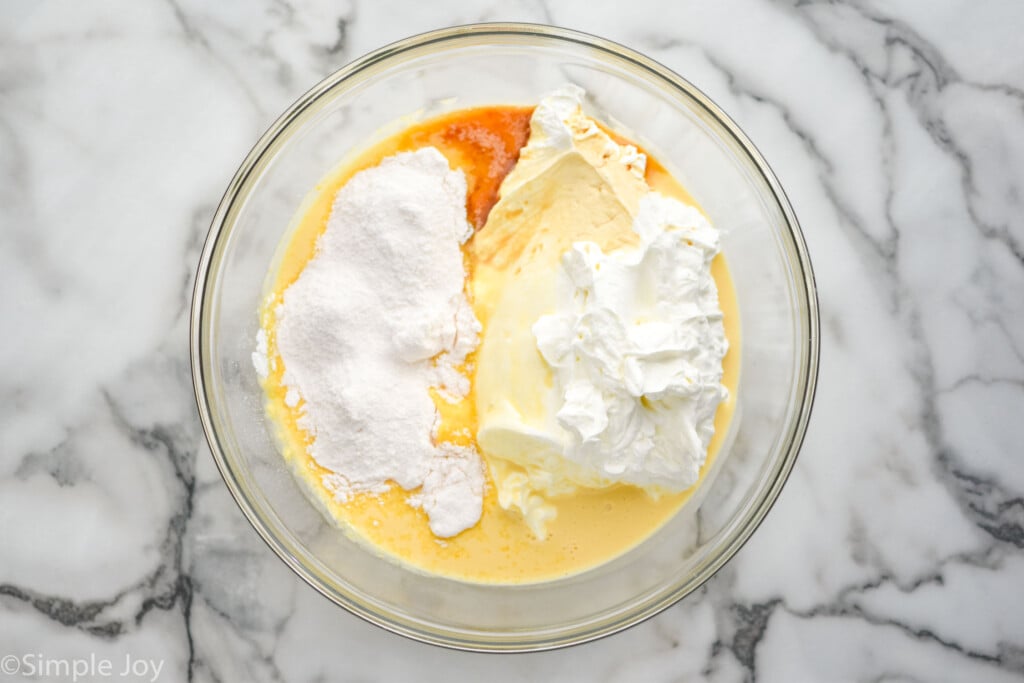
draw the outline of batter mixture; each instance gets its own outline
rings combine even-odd
[[[268,281],[255,360],[283,455],[316,502],[348,533],[410,568],[469,581],[517,584],[559,578],[602,564],[641,542],[681,509],[705,477],[728,430],[735,403],[740,339],[735,295],[715,230],[682,187],[654,159],[583,113],[582,91],[570,85],[543,99],[537,107],[494,106],[461,110],[411,126],[348,160],[321,182],[299,212]]]

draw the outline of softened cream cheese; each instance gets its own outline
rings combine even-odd
[[[720,380],[727,344],[710,265],[719,248],[718,233],[697,209],[652,191],[644,180],[645,157],[632,146],[617,144],[582,112],[582,90],[571,85],[542,100],[532,116],[530,139],[517,165],[501,186],[501,198],[473,244],[482,267],[494,273],[477,279],[501,290],[487,320],[479,352],[475,389],[479,427],[476,441],[488,460],[502,507],[519,509],[537,536],[544,538],[546,521],[555,513],[549,499],[587,487],[605,487],[621,483],[643,487],[653,495],[686,489],[696,483],[710,441],[717,405],[728,395]]]

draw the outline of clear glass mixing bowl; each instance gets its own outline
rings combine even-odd
[[[590,640],[627,627],[662,610],[700,586],[736,552],[764,518],[793,466],[809,417],[817,374],[819,326],[811,264],[794,214],[769,166],[739,128],[699,90],[665,67],[625,47],[584,34],[538,25],[489,24],[451,28],[418,36],[387,46],[335,72],[295,103],[257,143],[232,180],[215,215],[198,269],[191,319],[192,370],[200,416],[214,458],[232,495],[262,538],[298,575],[329,599],[375,624],[418,640],[471,650],[514,651],[545,649]],[[715,477],[700,487],[699,508],[693,503],[645,542],[615,561],[569,578],[520,586],[478,585],[417,573],[380,557],[329,523],[306,497],[279,454],[263,410],[263,397],[251,362],[264,279],[283,234],[304,197],[344,156],[380,137],[384,125],[413,114],[425,117],[458,108],[486,104],[534,104],[546,93],[568,81],[586,88],[588,112],[644,145],[686,186],[722,233],[722,249],[730,265],[740,306],[742,351],[737,415]]]

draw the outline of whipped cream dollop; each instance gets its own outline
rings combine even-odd
[[[532,327],[540,353],[555,373],[554,390],[563,397],[556,414],[565,457],[602,479],[673,491],[683,490],[696,483],[714,430],[714,418],[718,405],[728,395],[722,381],[722,361],[728,347],[710,264],[719,249],[718,233],[696,209],[652,191],[642,198],[632,226],[642,243],[606,254],[593,242],[577,242],[563,257],[557,285],[558,305],[555,313],[541,317]]]
[[[646,156],[630,145],[620,145],[582,111],[583,90],[568,85],[542,100],[532,114],[530,139],[501,188],[501,198],[470,245],[477,257],[475,280],[477,302],[490,300],[474,384],[479,427],[476,440],[487,459],[502,507],[519,510],[537,537],[545,538],[547,522],[558,513],[551,500],[584,487],[598,488],[626,482],[655,494],[685,490],[697,482],[713,431],[717,406],[728,395],[721,381],[727,344],[716,287],[709,265],[719,250],[718,233],[696,208],[653,191],[645,180]]]

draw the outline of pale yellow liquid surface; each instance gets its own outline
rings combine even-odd
[[[283,364],[276,347],[274,308],[314,254],[317,237],[325,230],[335,194],[355,172],[378,164],[385,156],[429,145],[437,147],[454,167],[464,170],[469,185],[468,214],[478,229],[494,201],[497,187],[525,140],[530,109],[518,107],[487,107],[457,112],[416,124],[345,162],[315,188],[298,215],[269,280],[269,293],[261,310],[261,325],[266,333],[271,370],[264,383],[268,413],[274,423],[283,456],[309,490],[342,529],[379,552],[414,569],[468,581],[490,583],[527,583],[561,578],[608,562],[643,541],[680,510],[704,479],[723,443],[734,411],[739,372],[740,342],[739,317],[733,285],[724,259],[720,254],[712,264],[730,348],[723,362],[723,380],[730,397],[718,407],[714,434],[698,483],[685,492],[653,498],[639,488],[622,485],[600,490],[585,490],[554,500],[558,516],[548,524],[548,538],[542,541],[533,536],[518,513],[501,509],[493,486],[488,482],[480,523],[453,538],[440,539],[431,534],[425,513],[406,504],[409,493],[394,485],[386,495],[360,495],[340,504],[320,481],[329,471],[319,466],[307,452],[310,437],[297,426],[298,411],[284,404]],[[477,430],[473,394],[454,406],[436,398],[443,421],[437,440],[470,443]],[[652,188],[695,206],[694,199],[654,160],[649,161],[646,178]],[[486,310],[486,302],[472,302],[479,313]],[[474,264],[467,258],[467,270],[472,278]],[[472,355],[466,370],[472,375]]]

